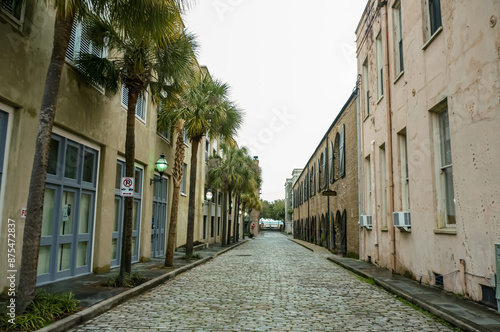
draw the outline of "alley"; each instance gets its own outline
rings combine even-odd
[[[449,331],[449,329],[420,312],[399,301],[392,295],[374,285],[368,283],[317,254],[291,241],[285,236],[277,232],[268,232],[199,267],[180,275],[151,291],[129,301],[86,323],[72,331],[260,331]]]

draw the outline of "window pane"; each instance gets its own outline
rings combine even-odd
[[[135,193],[139,193],[140,195],[141,179],[141,172],[139,170],[135,170],[135,176],[134,191]]]
[[[77,261],[76,266],[77,268],[80,267],[87,265],[87,252],[88,242],[80,242],[78,243],[77,252]]]
[[[136,245],[137,247],[137,237],[133,236],[135,237],[132,237],[132,256],[135,256],[137,252],[136,249],[137,251]]]
[[[122,165],[123,164],[117,163],[116,172],[115,187],[116,189],[120,189],[121,187],[122,168]]]
[[[62,221],[59,226],[59,235],[65,235],[72,234],[73,216],[73,210],[75,206],[75,192],[64,191],[62,199],[61,214]]]
[[[456,223],[455,214],[455,202],[454,197],[453,180],[453,176],[452,167],[449,167],[444,170],[445,182],[446,198],[446,202],[447,223],[450,224],[454,225]]]
[[[115,260],[117,257],[117,239],[112,239],[112,258],[110,259]]]
[[[79,224],[79,234],[85,234],[89,233],[89,223],[91,216],[90,217],[91,209],[91,195],[87,194],[82,194],[81,196],[80,203]]]
[[[41,236],[48,236],[52,235],[53,231],[53,223],[55,203],[55,189],[46,189],[45,191],[44,198],[42,226],[42,231]]]
[[[448,110],[439,114],[440,138],[441,148],[442,166],[448,165],[452,165],[451,152],[451,147],[449,127]]]
[[[78,160],[78,147],[67,145],[66,152],[65,168],[65,172],[64,176],[68,178],[75,179],[77,178]]]
[[[96,154],[86,151],[85,152],[84,156],[83,175],[83,181],[89,182],[93,182],[94,175],[95,155]]]
[[[39,250],[38,264],[37,269],[37,275],[40,275],[49,273],[50,261],[50,251],[51,247],[49,246],[41,246]]]
[[[118,231],[119,219],[119,215],[120,209],[119,211],[120,203],[119,199],[115,199],[115,209],[114,220],[114,224],[113,231],[116,232]]]
[[[47,173],[50,174],[56,175],[57,173],[58,157],[59,141],[52,139],[50,143],[50,148],[48,164]]]
[[[61,244],[59,247],[58,252],[57,271],[69,270],[70,266],[71,245],[71,244],[67,243],[69,244]]]
[[[133,229],[134,231],[137,230],[138,223],[139,203],[138,201],[134,201],[133,206]]]

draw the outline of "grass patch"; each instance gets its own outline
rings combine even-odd
[[[135,287],[149,280],[149,279],[143,276],[140,272],[132,270],[131,274],[125,274],[122,287],[126,287],[131,288]],[[108,287],[120,287],[119,284],[119,272],[115,272],[117,273],[112,274],[106,281],[102,283],[103,286]]]
[[[397,300],[407,305],[420,312],[438,322],[445,326],[454,331],[458,331],[462,332],[463,330],[459,328],[452,325],[445,320],[441,318],[430,312],[423,309],[417,305],[412,303],[409,301],[402,298],[398,296],[395,296]]]
[[[358,279],[365,282],[369,284],[375,285],[375,283],[374,279],[370,277],[371,278],[366,278],[361,276],[357,274],[354,274]]]
[[[12,318],[7,315],[7,303],[0,308],[0,330],[11,331],[32,331],[40,329],[48,325],[77,311],[77,308],[79,301],[75,299],[72,293],[57,294],[49,293],[45,290],[37,290],[34,300],[27,308],[23,314],[15,317],[15,324],[11,324],[8,320]]]
[[[195,253],[191,255],[185,255],[184,254],[183,259],[188,260],[194,259],[192,260],[200,259],[202,258],[200,254],[201,253]]]

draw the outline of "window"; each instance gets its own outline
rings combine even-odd
[[[330,183],[333,183],[335,179],[334,174],[334,151],[333,144],[334,143],[330,142],[329,146],[330,148],[329,153],[330,171],[329,169],[330,175]]]
[[[212,142],[213,148],[213,155],[217,155],[218,153],[217,144],[217,140],[215,140]]]
[[[384,92],[383,87],[383,57],[382,40],[382,36],[380,31],[376,39],[377,59],[377,91],[378,97],[379,99],[383,97]]]
[[[381,199],[381,222],[382,228],[387,229],[387,194],[386,171],[386,158],[385,143],[379,147],[380,169],[380,187],[381,193],[380,191]]]
[[[440,228],[452,226],[453,228],[456,224],[455,203],[454,194],[451,143],[449,125],[448,111],[446,101],[437,111],[433,116],[433,121],[435,152],[436,174],[438,221],[438,227]]]
[[[401,1],[397,1],[393,8],[393,16],[394,38],[394,48],[395,66],[395,70],[396,76],[402,73],[404,69],[403,54],[403,49],[402,28],[402,24]]]
[[[147,92],[143,95],[139,95],[138,99],[137,100],[135,112],[136,113],[136,117],[143,121],[144,123],[146,120],[146,114],[147,96]],[[128,109],[128,97],[129,89],[124,85],[122,85],[121,101],[121,105],[126,109]]]
[[[21,18],[24,16],[24,12],[25,6],[21,4],[16,5],[14,0],[0,0],[0,11],[2,11],[6,12],[17,20],[21,22]]]
[[[188,141],[188,137],[186,128],[183,128],[183,140],[186,145],[187,145]]]
[[[186,184],[187,164],[184,164],[183,175],[182,174],[181,189],[180,187],[181,194],[186,194]]]
[[[410,202],[409,179],[408,162],[407,143],[406,130],[399,133],[400,159],[401,186],[402,208],[403,211],[409,211],[410,207]]]
[[[371,180],[371,169],[370,156],[365,157],[365,214],[367,215],[371,215],[372,210],[371,209],[372,191]]]
[[[327,165],[327,147],[325,147],[324,152],[322,157],[323,165],[323,188],[327,188],[328,179],[327,176],[328,172]]]
[[[208,139],[206,139],[205,150],[205,161],[208,161],[210,148],[210,143]]]
[[[320,192],[321,190],[321,176],[320,161],[318,157],[317,162],[317,168],[316,166],[317,172],[317,191]]]
[[[366,59],[363,64],[362,69],[363,80],[364,96],[364,113],[365,118],[369,116],[369,78],[368,63],[368,59]]]
[[[67,50],[66,55],[67,60],[72,63],[77,59],[80,52],[82,53],[91,54],[98,57],[105,57],[106,53],[103,49],[95,47],[91,41],[89,41],[87,24],[85,20],[75,20],[72,27],[70,39]]]
[[[345,177],[345,125],[342,125],[341,134],[340,132],[339,152],[339,176],[341,177]]]
[[[428,42],[431,38],[439,29],[442,25],[441,11],[440,0],[424,0],[426,18],[426,23],[425,27],[426,31],[426,38]]]
[[[165,129],[158,129],[157,127],[157,134],[161,136],[171,142],[172,131],[172,127],[170,123],[169,123]],[[159,115],[159,111],[160,107],[158,109],[157,118],[158,120]]]

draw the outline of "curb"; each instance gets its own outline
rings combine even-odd
[[[430,304],[415,297],[408,293],[394,287],[386,282],[382,281],[368,273],[358,270],[331,257],[328,257],[328,260],[354,273],[363,277],[372,279],[376,285],[384,289],[389,292],[394,294],[427,311],[441,318],[451,324],[465,331],[472,332],[483,332],[492,331],[475,324],[474,322],[457,319],[454,315],[443,310],[437,306]]]
[[[175,270],[150,280],[140,285],[105,300],[74,314],[53,323],[41,329],[37,330],[39,332],[64,332],[93,318],[132,298],[137,296],[169,280],[182,273],[194,268],[211,260],[219,255],[224,253],[248,241],[249,240],[245,240],[214,254],[213,256],[206,257],[196,261],[188,265],[180,267]]]

